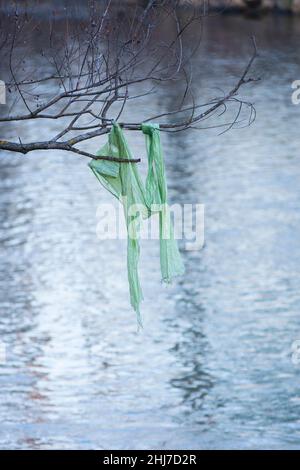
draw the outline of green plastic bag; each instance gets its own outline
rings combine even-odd
[[[159,125],[155,124],[142,124],[142,129],[146,137],[148,161],[148,172],[146,180],[146,198],[148,205],[151,211],[151,205],[155,204],[160,207],[159,214],[160,242],[160,261],[162,281],[170,283],[173,277],[184,273],[184,268],[178,248],[177,243],[174,239],[173,228],[170,217],[169,207],[167,201],[167,189],[164,164],[160,139],[160,134]]]
[[[131,305],[137,313],[137,318],[140,325],[142,324],[140,313],[140,303],[143,297],[138,274],[138,264],[140,251],[139,242],[139,234],[141,222],[155,212],[159,212],[160,242],[160,263],[163,282],[170,282],[175,275],[183,274],[184,268],[173,233],[167,201],[167,192],[164,165],[161,147],[159,126],[154,124],[142,124],[142,130],[146,135],[148,162],[148,171],[145,188],[135,163],[124,163],[102,160],[92,160],[89,165],[95,175],[103,186],[122,202],[123,206],[128,235],[127,248],[127,266]],[[114,124],[110,133],[107,144],[98,151],[98,155],[119,157],[129,159],[133,159],[121,128],[118,124]]]

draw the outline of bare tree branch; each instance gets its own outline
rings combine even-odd
[[[210,127],[225,127],[224,133],[238,123],[243,108],[249,109],[248,126],[255,118],[255,111],[252,104],[237,97],[241,87],[256,80],[248,76],[257,54],[257,46],[253,37],[253,52],[239,79],[229,92],[206,103],[196,103],[192,89],[192,57],[201,41],[202,27],[195,29],[195,25],[201,26],[202,16],[195,8],[182,12],[177,1],[164,0],[148,1],[144,8],[135,7],[132,11],[127,8],[125,15],[116,8],[111,0],[101,2],[89,1],[88,20],[71,21],[67,16],[63,23],[57,20],[54,12],[49,23],[49,30],[42,31],[43,27],[33,14],[19,12],[18,5],[10,16],[10,27],[0,37],[0,52],[2,61],[7,64],[10,75],[7,86],[11,94],[12,108],[18,108],[16,113],[11,110],[0,118],[0,123],[13,126],[19,123],[20,128],[27,122],[45,123],[42,129],[50,131],[49,122],[58,121],[59,131],[40,142],[23,142],[19,136],[17,142],[0,139],[0,149],[23,154],[38,150],[63,150],[90,158],[122,162],[139,162],[140,158],[128,160],[111,156],[97,156],[76,146],[81,143],[108,133],[114,122],[118,122],[126,130],[140,130],[143,122],[172,117],[171,121],[161,122],[159,127],[166,132],[176,132],[188,129],[204,128],[198,125],[220,111],[219,116],[226,111],[228,102],[237,105],[236,115],[230,123],[222,124],[217,123]],[[160,83],[171,82],[178,79],[184,84],[177,108],[153,116],[145,115],[143,121],[134,123],[120,120],[128,105],[156,91]],[[36,67],[26,55],[26,41],[32,40],[32,35],[40,35],[43,46],[38,56],[40,66]],[[185,46],[186,36],[192,32],[195,46],[191,49]],[[173,118],[178,116],[182,118],[174,123]],[[198,39],[193,33],[199,30]],[[169,33],[164,36],[161,32],[165,30]]]

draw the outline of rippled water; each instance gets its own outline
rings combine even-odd
[[[145,329],[137,335],[135,317],[129,305],[126,272],[126,242],[96,240],[96,204],[112,199],[100,186],[86,165],[86,159],[54,152],[30,154],[26,158],[2,153],[0,161],[0,225],[1,249],[0,280],[0,339],[6,345],[7,359],[0,367],[0,447],[5,449],[108,448],[298,448],[300,438],[300,365],[292,364],[291,344],[300,338],[300,195],[299,128],[300,108],[291,104],[291,81],[300,78],[299,52],[300,20],[287,18],[269,18],[259,21],[245,20],[239,16],[210,20],[195,68],[199,97],[213,95],[216,86],[230,87],[250,53],[249,34],[255,31],[261,54],[255,71],[264,81],[244,90],[244,95],[255,102],[258,116],[254,126],[218,136],[216,130],[163,136],[171,202],[200,202],[205,204],[205,247],[199,252],[182,252],[186,266],[186,275],[169,288],[160,286],[157,243],[144,242],[142,248],[141,273],[145,299],[142,307]],[[170,89],[163,88],[157,96],[149,98],[149,107],[158,112],[171,108],[177,85]],[[137,154],[145,155],[143,137],[129,135]],[[44,130],[31,124],[30,138],[40,138]],[[127,110],[133,121],[142,109]]]

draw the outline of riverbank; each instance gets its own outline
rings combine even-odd
[[[182,5],[195,5],[202,9],[206,13],[214,11],[218,11],[223,14],[242,13],[240,14],[255,12],[259,14],[271,13],[280,14],[300,14],[300,0],[182,0]],[[135,0],[132,1],[133,4]]]
[[[180,0],[183,7],[191,7],[196,6],[206,14],[217,12],[220,14],[247,14],[262,15],[267,14],[300,15],[300,0]],[[85,12],[85,8],[81,6],[79,0],[67,0],[63,1],[59,0],[44,1],[42,5],[38,0],[33,0],[10,2],[0,0],[0,12],[14,11],[16,3],[19,11],[23,11],[28,8],[31,9],[31,13],[40,15],[49,14],[49,9],[54,11],[58,15],[64,13],[68,7],[76,4],[76,10],[78,15]],[[125,0],[127,1],[114,0],[114,3],[124,8],[128,5],[133,5],[138,4],[142,6],[146,6],[149,0]],[[38,6],[38,10],[32,10],[33,6]]]

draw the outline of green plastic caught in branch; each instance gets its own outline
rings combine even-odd
[[[140,303],[143,297],[138,274],[138,264],[140,251],[139,242],[139,233],[142,220],[150,216],[154,213],[159,213],[160,251],[160,263],[162,280],[170,283],[173,277],[184,273],[184,268],[173,232],[167,200],[167,189],[164,164],[161,146],[159,124],[142,124],[142,130],[146,137],[148,164],[148,170],[145,187],[142,181],[136,164],[132,163],[123,164],[118,162],[102,160],[92,160],[89,165],[101,184],[116,197],[120,200],[123,205],[128,236],[127,249],[127,265],[131,304],[137,314],[138,321],[141,326]],[[129,159],[133,159],[122,130],[118,124],[114,124],[110,133],[107,144],[96,153],[104,156],[109,155]]]

